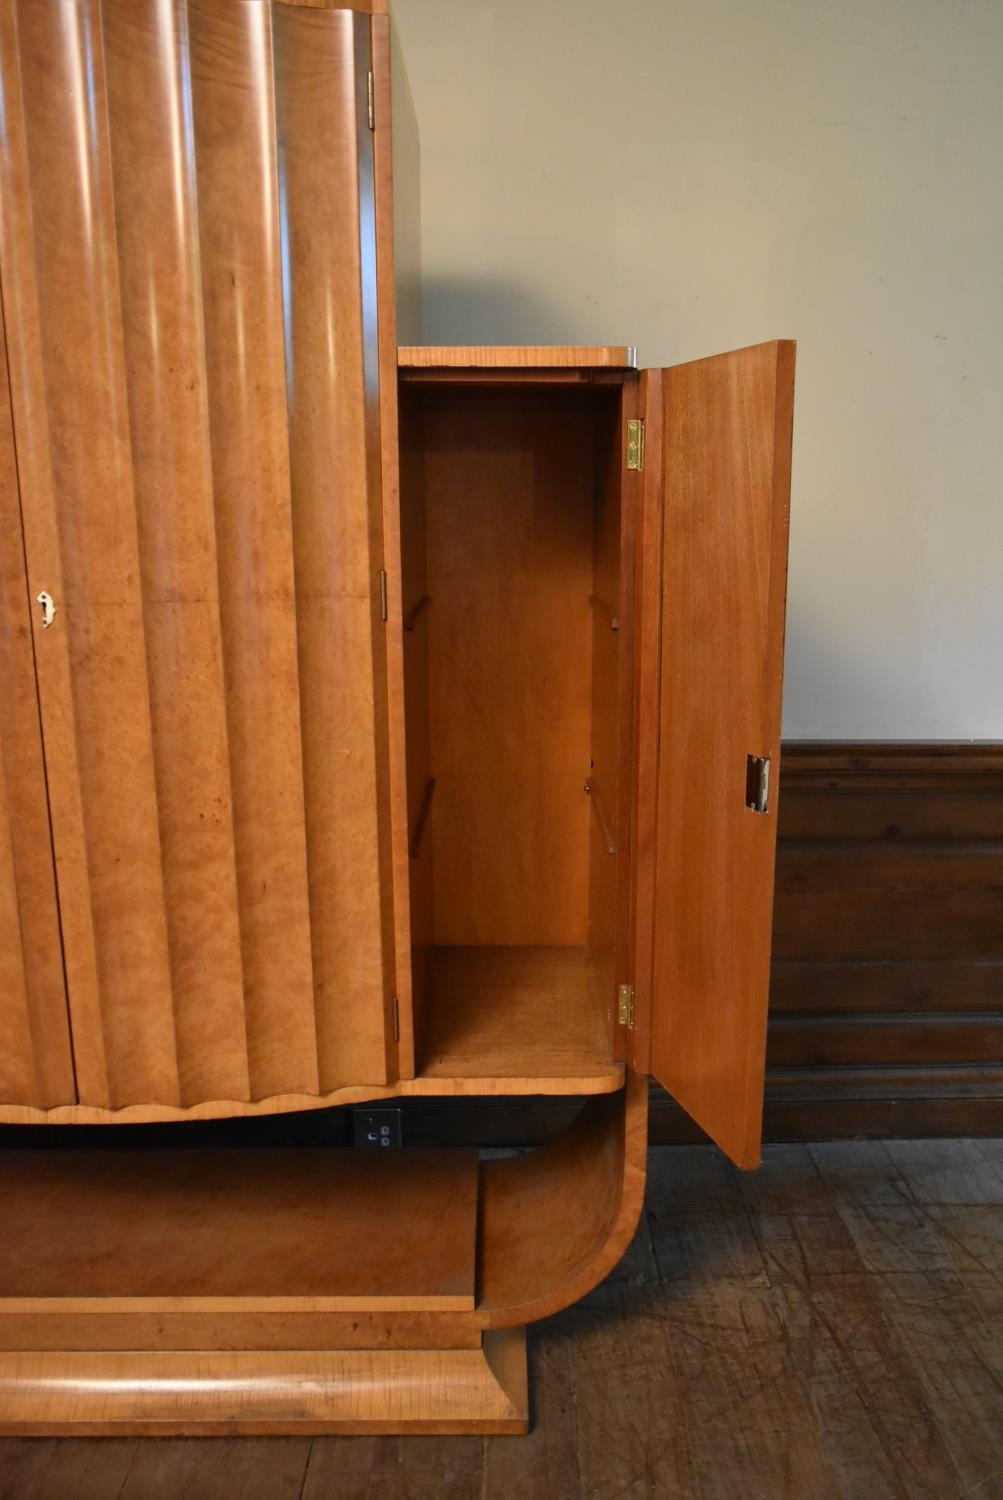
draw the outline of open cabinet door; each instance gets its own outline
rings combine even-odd
[[[752,1167],[759,1161],[772,912],[789,505],[794,344],[774,342],[645,375],[646,447],[641,565],[637,910],[638,1065],[644,1065],[739,1166]]]

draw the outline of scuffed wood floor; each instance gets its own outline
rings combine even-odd
[[[621,1500],[901,1500],[1003,1500],[1003,1140],[770,1146],[761,1173],[743,1177],[709,1147],[653,1150],[646,1219],[624,1264],[589,1300],[537,1330],[530,1351],[536,1427],[529,1438],[0,1441],[0,1496],[5,1500]]]

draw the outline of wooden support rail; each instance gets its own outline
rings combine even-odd
[[[585,791],[591,797],[592,803],[608,852],[612,856],[616,854],[616,843],[602,798],[599,792],[595,778],[591,777],[585,782]]]
[[[412,631],[417,620],[432,601],[430,595],[426,593],[417,602],[406,614],[403,621],[403,629],[408,632]]]
[[[589,602],[592,607],[607,617],[610,622],[610,626],[613,631],[619,631],[619,617],[614,612],[611,606],[600,596],[596,594],[589,594]]]
[[[436,782],[433,776],[427,780],[417,819],[411,840],[409,853],[412,860],[417,859],[427,823],[434,794]]]

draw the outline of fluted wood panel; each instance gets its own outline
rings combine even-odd
[[[184,1104],[208,1097],[247,1098],[249,1088],[220,622],[218,609],[212,458],[209,441],[201,321],[201,296],[192,174],[184,172],[187,128],[179,86],[186,44],[183,10],[135,5],[134,0],[106,0],[104,11],[110,142],[139,560],[138,583],[142,601],[175,1027],[179,1099]]]
[[[4,0],[1,35],[4,101],[2,262],[30,589],[53,593],[60,613],[36,646],[79,1097],[85,1105],[186,1107],[216,1100],[246,1101],[387,1080],[388,914],[381,909],[384,653],[376,584],[381,558],[371,144],[365,116],[370,21],[353,13],[247,0]]]
[[[303,698],[303,763],[321,1086],[376,1077],[384,1065],[383,1044],[369,1010],[353,1011],[338,1002],[340,994],[369,996],[375,1006],[393,962],[388,766],[374,748],[387,743],[387,672],[380,602],[369,560],[382,552],[374,165],[366,83],[370,60],[370,30],[345,10],[337,15],[282,4],[275,14],[278,137],[282,145],[283,204],[288,268],[289,418],[294,553],[297,589],[300,675],[312,688]],[[335,90],[329,80],[350,63],[360,87]],[[349,495],[370,496],[370,505],[343,503]],[[360,204],[361,223],[344,205]],[[345,298],[344,287],[359,288],[359,295]]]
[[[36,690],[6,361],[0,357],[0,1099],[23,1104],[67,1105],[75,1099],[64,979],[61,963],[55,885]],[[0,356],[4,348],[0,321]]]

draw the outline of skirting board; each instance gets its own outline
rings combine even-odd
[[[529,1430],[525,1329],[485,1332],[481,1349],[258,1352],[179,1351],[161,1352],[32,1352],[0,1354],[0,1436],[205,1436],[299,1434],[524,1434]]]

